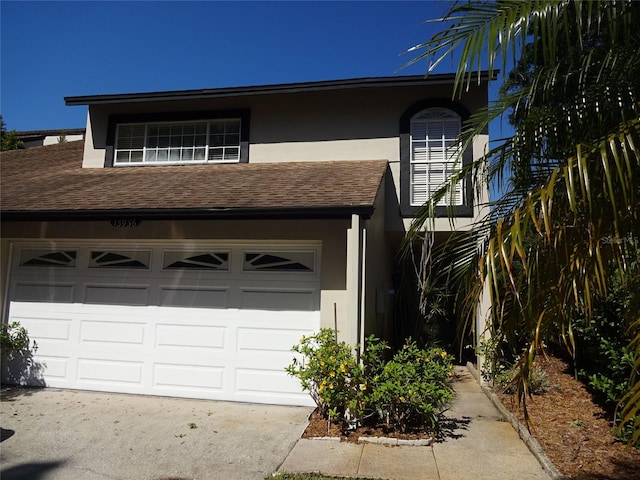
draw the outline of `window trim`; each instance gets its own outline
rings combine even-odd
[[[418,206],[412,206],[410,202],[411,186],[411,120],[416,114],[431,108],[438,108],[450,110],[460,116],[462,126],[469,117],[471,113],[460,103],[445,99],[428,99],[414,103],[401,115],[399,126],[400,148],[400,208],[402,217],[415,217],[422,207]],[[435,206],[435,217],[447,217],[452,209],[456,217],[473,217],[472,188],[471,177],[466,177],[463,189],[463,204],[451,207],[447,206]],[[470,165],[473,160],[473,150],[471,146],[463,152],[462,161],[463,165]]]
[[[144,123],[162,123],[198,121],[208,120],[239,119],[241,124],[240,131],[240,155],[238,163],[248,163],[249,159],[249,146],[250,112],[248,109],[238,109],[234,110],[195,111],[150,113],[117,115],[109,115],[108,120],[106,144],[105,167],[114,167],[115,145],[117,126],[121,124]],[[143,166],[169,166],[169,165],[161,163],[150,163]],[[192,163],[195,165],[203,165],[207,163]],[[132,166],[142,166],[138,164]]]

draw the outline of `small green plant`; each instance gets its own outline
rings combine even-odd
[[[438,430],[442,413],[447,409],[453,399],[453,390],[450,384],[453,368],[453,358],[440,348],[425,350],[418,348],[415,342],[409,339],[405,344],[373,379],[371,401],[381,418],[396,429],[403,432],[411,425],[426,425],[434,431]]]
[[[363,375],[362,369],[355,357],[353,349],[344,342],[338,342],[334,331],[330,329],[322,329],[315,335],[301,338],[300,343],[294,346],[291,350],[304,356],[301,361],[294,359],[293,363],[286,368],[288,374],[300,379],[303,390],[308,391],[316,404],[321,414],[326,416],[329,421],[340,416],[344,416],[349,408],[359,409],[362,404],[359,400]],[[355,415],[361,413],[357,411]]]
[[[579,428],[583,428],[587,425],[582,420],[578,419],[575,419],[570,422],[570,423],[572,427]]]
[[[194,423],[192,422],[188,424],[188,427],[191,429],[195,429],[199,427]]]
[[[494,332],[491,336],[482,338],[479,345],[476,349],[476,353],[480,356],[484,357],[484,361],[480,373],[484,381],[491,385],[495,385],[499,377],[505,375],[509,368],[509,363],[514,360],[513,355],[509,353],[509,349],[502,338],[500,332]]]
[[[10,323],[4,323],[0,324],[0,349],[4,355],[17,352],[26,352],[29,348],[30,342],[27,330],[17,322],[12,322]]]
[[[555,387],[544,370],[535,365],[530,374],[529,386],[531,394],[537,395],[541,395]],[[506,393],[511,394],[515,393],[515,387],[514,379],[517,373],[513,367],[508,369],[503,369],[500,373],[496,375],[494,382],[494,386]]]

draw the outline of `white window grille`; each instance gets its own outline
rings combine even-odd
[[[315,256],[314,252],[301,251],[299,252],[264,252],[252,251],[250,252],[244,252],[244,260],[243,271],[261,271],[290,272],[294,271],[301,272],[313,272],[315,268]]]
[[[459,153],[460,145],[461,117],[454,112],[443,108],[432,108],[421,112],[411,119],[411,136],[410,205],[415,206],[421,206],[456,173],[460,166]],[[463,182],[458,182],[448,195],[435,204],[438,206],[457,205],[463,205],[464,199]]]
[[[114,165],[163,165],[213,163],[232,163],[240,161],[240,135],[241,123],[240,119],[216,119],[216,120],[188,122],[120,124],[117,128]]]

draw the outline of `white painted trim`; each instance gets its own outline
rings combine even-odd
[[[351,218],[351,227],[347,229],[346,299],[346,316],[339,324],[355,327],[355,331],[348,332],[342,332],[343,334],[343,340],[352,345],[358,343],[360,333],[360,329],[362,274],[362,231],[363,227],[361,217],[354,213]],[[345,333],[348,338],[344,338]]]
[[[364,352],[365,333],[366,311],[366,276],[367,234],[367,230],[363,226],[362,230],[361,241],[361,268],[360,272],[361,276],[360,281],[360,301],[359,334],[359,345],[360,343],[359,354],[361,359]]]
[[[10,241],[9,240],[8,245],[9,249],[7,262],[7,266],[2,298],[3,300],[2,305],[2,309],[0,313],[0,322],[8,322],[9,308],[10,302],[9,298],[10,286],[10,281],[12,273],[13,266],[14,250],[14,242]]]

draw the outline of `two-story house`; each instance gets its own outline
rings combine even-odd
[[[451,173],[462,123],[475,109],[487,104],[487,74],[458,100],[452,100],[453,75],[385,77],[217,89],[67,97],[67,106],[88,106],[85,140],[2,153],[1,200],[2,226],[0,273],[6,281],[2,291],[3,321],[20,321],[37,345],[27,369],[9,373],[19,382],[67,388],[285,404],[309,404],[310,399],[283,370],[292,361],[291,345],[322,327],[338,328],[339,339],[355,345],[371,333],[387,338],[392,332],[393,270],[395,255],[416,210]],[[450,201],[457,215],[452,227],[444,203],[438,207],[437,231],[470,230],[484,200],[470,184],[460,184]],[[482,135],[463,155],[464,163],[483,154],[488,139]]]

